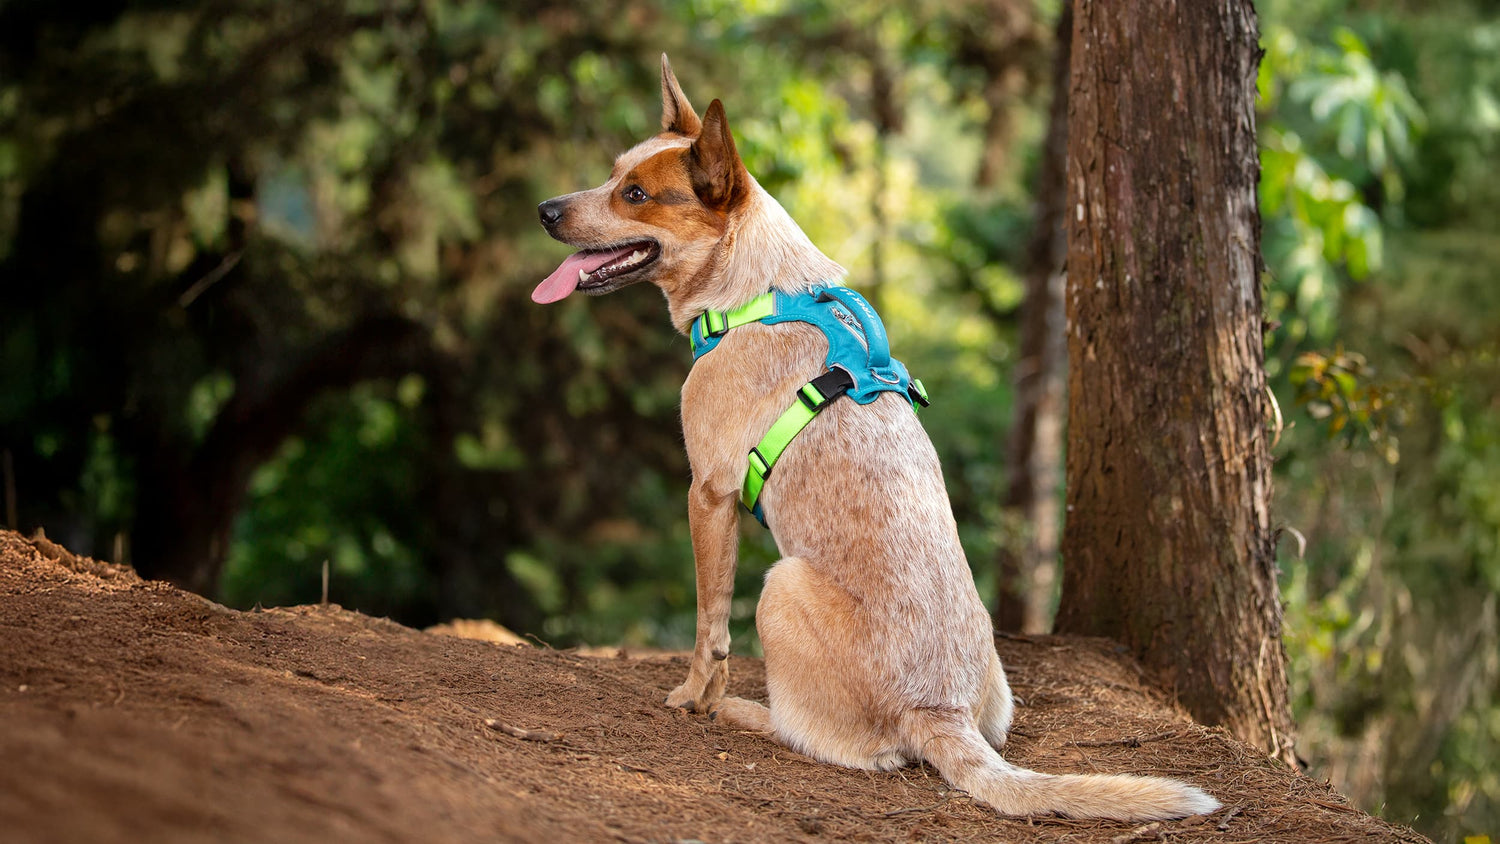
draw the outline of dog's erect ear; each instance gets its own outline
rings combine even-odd
[[[663,100],[662,129],[666,132],[673,132],[687,136],[697,135],[701,128],[700,120],[678,83],[672,70],[667,56],[664,52],[661,56],[661,80]]]
[[[704,114],[699,135],[690,148],[688,159],[690,173],[695,191],[704,204],[712,208],[726,210],[744,197],[749,181],[749,176],[739,156],[730,130],[722,103],[715,98]]]

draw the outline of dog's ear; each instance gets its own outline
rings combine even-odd
[[[662,128],[664,132],[673,132],[690,137],[698,134],[701,129],[700,119],[679,85],[671,68],[667,55],[664,52],[661,56],[661,82],[663,99]]]
[[[715,98],[703,116],[701,132],[691,146],[688,157],[689,169],[695,191],[704,204],[711,208],[726,210],[744,197],[749,181],[749,176],[739,156],[730,130],[722,103]]]

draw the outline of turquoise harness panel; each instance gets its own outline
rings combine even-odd
[[[859,404],[870,404],[883,392],[897,392],[907,397],[911,378],[904,364],[890,355],[889,342],[883,322],[868,301],[859,293],[846,287],[816,285],[805,292],[793,294],[775,290],[771,315],[758,320],[766,325],[795,321],[809,323],[823,332],[830,344],[825,367],[844,370],[854,381],[846,394]],[[691,326],[690,333],[695,361],[716,347],[724,333],[708,334],[705,330],[705,317],[699,317]]]
[[[826,336],[829,346],[825,372],[798,389],[795,400],[747,455],[747,472],[743,484],[741,502],[764,526],[767,519],[760,503],[760,493],[785,448],[824,407],[844,394],[860,404],[870,404],[883,392],[899,392],[910,401],[914,410],[928,404],[927,394],[919,379],[912,379],[903,363],[890,357],[888,338],[882,321],[864,297],[845,287],[820,285],[798,294],[776,292],[764,294],[730,312],[708,311],[696,319],[689,329],[695,360],[715,348],[724,334],[735,327],[757,321],[769,324],[797,321],[814,325]]]

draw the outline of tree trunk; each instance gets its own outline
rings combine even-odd
[[[1116,638],[1129,647],[1199,721],[1220,726],[1283,760],[1291,761],[1291,729],[1269,506],[1271,484],[1262,336],[1255,102],[1257,23],[1250,0],[1132,5],[1080,0],[1075,7],[1069,149],[1069,393],[1065,567],[1058,631]]]
[[[1050,628],[1050,604],[1055,581],[1059,520],[1057,489],[1061,474],[1065,347],[1063,295],[1067,240],[1065,221],[1068,96],[1072,9],[1065,3],[1055,29],[1051,103],[1048,128],[1037,179],[1035,219],[1026,254],[1026,291],[1021,311],[1014,419],[1008,447],[1009,485],[1002,505],[1006,523],[1020,527],[1002,543],[997,557],[999,592],[994,620],[998,629],[1042,634]]]

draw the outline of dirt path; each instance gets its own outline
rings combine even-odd
[[[1018,696],[1024,700],[1007,758],[1041,770],[1155,773],[1191,779],[1224,800],[1226,808],[1210,816],[1154,826],[1052,819],[1004,820],[948,787],[927,767],[875,775],[813,763],[753,734],[739,734],[660,704],[686,669],[682,657],[604,658],[431,635],[332,606],[240,613],[114,567],[0,530],[0,840],[8,842],[326,842],[629,841],[780,842],[793,840],[1126,842],[1135,841],[1421,841],[1426,839],[1357,812],[1328,787],[1284,770],[1219,731],[1199,727],[1141,685],[1134,666],[1103,641],[1053,638],[999,641]],[[735,659],[732,692],[763,699],[763,678],[757,660]]]

